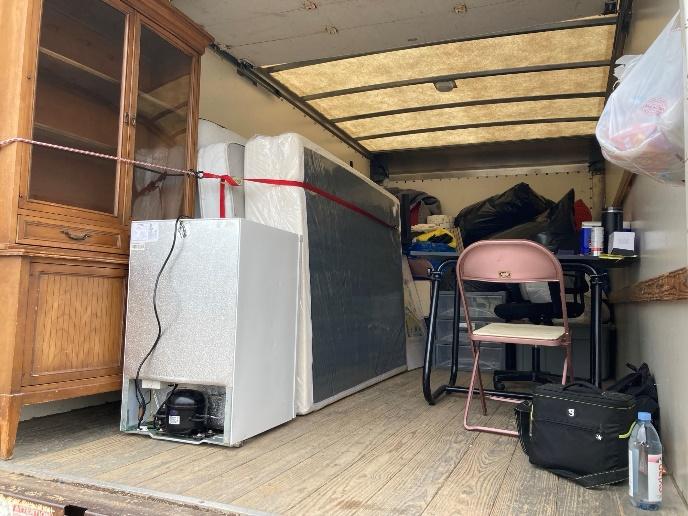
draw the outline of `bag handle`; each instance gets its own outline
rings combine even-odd
[[[599,394],[602,394],[603,392],[601,389],[591,383],[584,381],[577,381],[566,384],[562,389],[562,391],[566,390],[574,386],[581,386],[589,389],[594,391]]]

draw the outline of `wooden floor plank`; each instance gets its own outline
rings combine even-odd
[[[449,398],[444,402],[433,407],[425,405],[417,410],[423,411],[423,416],[416,419],[377,448],[365,454],[354,464],[288,511],[287,514],[349,514],[363,508],[368,500],[387,484],[398,472],[420,452],[438,437],[438,433],[443,429],[459,424],[460,410],[463,404],[457,399]]]
[[[568,480],[560,478],[557,484],[557,508],[558,514],[565,514],[575,516],[588,516],[597,514],[612,515],[619,515],[624,514],[623,507],[623,503],[616,493],[619,487],[611,487],[599,489],[585,489]]]
[[[489,514],[494,504],[496,496],[500,489],[517,444],[515,437],[484,433],[480,433],[469,450],[455,468],[422,514],[430,515],[464,514],[474,516]],[[496,418],[495,425],[506,427],[514,425],[513,405],[502,403],[499,410],[500,417]]]
[[[93,441],[101,438],[113,436],[119,434],[119,403],[109,403],[105,405],[71,411],[66,413],[32,419],[20,423],[15,450],[14,462],[19,463],[25,462],[35,457]]]
[[[557,509],[557,486],[558,478],[550,472],[531,465],[527,456],[521,449],[520,444],[516,449],[491,512],[491,516],[519,516],[523,515],[536,516],[553,516],[560,514]]]
[[[157,455],[171,449],[176,449],[185,445],[175,442],[156,440],[143,436],[118,433],[118,434],[55,452],[36,457],[24,463],[29,466],[39,466],[54,472],[94,478],[108,471],[136,461]]]
[[[453,420],[453,425],[442,429],[440,433],[405,466],[381,489],[372,497],[366,501],[365,506],[356,512],[356,516],[381,516],[389,514],[410,515],[421,514],[478,436],[477,432],[467,432],[463,427],[463,410],[464,400],[459,400],[458,417]],[[480,415],[475,416],[481,424],[498,424],[502,417],[496,411],[498,404],[488,403],[488,416],[484,418]]]
[[[286,444],[232,468],[222,475],[215,475],[204,483],[196,483],[195,487],[185,492],[186,496],[205,497],[212,493],[221,493],[219,501],[230,501],[239,497],[312,456],[336,442],[345,440],[358,428],[372,419],[378,419],[399,405],[409,403],[411,399],[420,403],[417,396],[410,397],[398,395],[390,398],[386,397],[374,400],[352,412],[347,416],[320,425],[316,431],[308,433]]]
[[[647,513],[632,506],[628,492],[628,488],[626,483],[595,489],[585,489],[568,480],[558,479],[557,503],[558,514],[564,514],[576,516],[590,516],[596,514],[631,516],[636,516]],[[679,515],[683,516],[688,515],[688,509],[683,502],[670,476],[664,476],[663,500],[661,514]]]
[[[640,513],[630,505],[624,485],[590,491],[530,465],[515,438],[465,431],[462,426],[464,395],[445,396],[431,407],[422,398],[420,369],[394,377],[247,441],[242,448],[228,448],[206,445],[193,446],[119,433],[117,406],[97,407],[23,422],[20,426],[15,464],[51,474],[60,474],[227,503],[284,514],[340,514],[366,516],[436,514],[555,516],[560,514],[590,516],[598,514],[632,516]],[[473,421],[514,426],[513,405],[489,402],[490,414],[484,418],[474,411]],[[688,515],[687,510],[669,477],[665,479],[663,514]],[[438,385],[447,372],[439,370],[432,383]]]
[[[232,470],[284,446],[292,446],[296,447],[312,438],[307,435],[314,435],[331,428],[335,428],[351,414],[367,414],[382,410],[390,404],[390,397],[418,397],[418,389],[413,384],[414,378],[402,374],[384,383],[344,399],[317,412],[296,418],[295,420],[247,441],[242,448],[230,449],[215,447],[212,452],[201,460],[194,460],[186,464],[184,468],[170,469],[162,466],[159,475],[139,484],[145,487],[162,491],[178,489],[185,478],[193,478],[195,487],[212,481]]]
[[[369,421],[347,436],[265,483],[231,502],[235,505],[253,507],[260,506],[263,510],[279,513],[288,509],[322,486],[393,435],[410,422],[408,415],[409,410],[417,411],[415,406],[407,407],[399,406],[387,413],[383,417]]]

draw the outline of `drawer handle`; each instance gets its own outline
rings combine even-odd
[[[91,237],[91,235],[87,233],[77,234],[73,233],[69,230],[64,228],[61,232],[70,239],[72,240],[79,241],[84,241],[89,238]]]

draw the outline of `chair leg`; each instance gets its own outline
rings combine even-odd
[[[463,423],[465,429],[470,430],[474,427],[468,424],[468,417],[470,410],[471,401],[472,401],[475,384],[477,369],[479,361],[479,354],[473,347],[473,352],[474,358],[472,372],[468,390],[466,402],[464,410],[464,419]]]
[[[471,379],[468,390],[464,413],[464,419],[463,423],[466,430],[473,431],[481,431],[501,435],[517,437],[519,432],[502,428],[482,426],[469,425],[468,420],[470,409],[471,401],[473,397],[476,381],[479,376],[479,360],[480,356],[479,347],[474,353],[474,359]],[[484,409],[484,414],[486,414],[486,409],[484,396],[484,392],[481,387],[481,397]]]
[[[483,415],[485,416],[487,415],[487,411],[485,393],[482,378],[480,367],[480,344],[477,347],[477,359],[474,366],[475,366],[477,372],[477,376],[480,396]]]
[[[567,383],[567,381],[573,382],[575,377],[574,376],[572,359],[571,348],[570,344],[565,347],[565,355],[561,382],[563,385]]]

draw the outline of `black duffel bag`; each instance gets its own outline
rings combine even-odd
[[[636,417],[636,405],[634,396],[616,392],[604,392],[588,382],[575,382],[567,385],[549,384],[538,386],[534,391],[532,401],[523,402],[516,407],[517,422],[522,446],[532,464],[542,467],[558,475],[572,480],[585,487],[592,487],[620,482],[628,479],[628,439]]]
[[[636,398],[637,412],[647,412],[651,414],[653,425],[661,438],[660,419],[660,409],[658,399],[658,391],[654,375],[651,372],[648,364],[644,363],[637,367],[629,363],[625,364],[632,372],[622,378],[608,388],[609,391],[619,392],[632,395]]]

